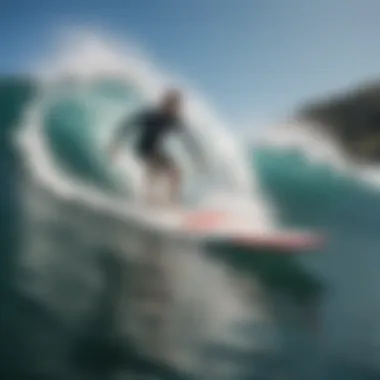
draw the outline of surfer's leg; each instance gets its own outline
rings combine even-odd
[[[160,174],[156,164],[153,160],[146,160],[145,165],[145,171],[144,194],[144,198],[148,204],[153,205],[157,202],[157,185],[159,184]]]
[[[148,157],[144,157],[146,172],[145,185],[144,183],[145,198],[149,204],[170,202],[170,204],[178,204],[180,200],[181,186],[181,179],[179,170],[173,160],[165,154],[161,152],[156,152]],[[161,197],[162,185],[164,185],[165,190],[165,194]]]
[[[179,204],[181,197],[180,198],[181,190],[181,177],[180,172],[177,166],[173,160],[169,157],[163,154],[160,158],[162,171],[164,172],[168,181],[169,187],[169,192],[168,196],[170,197],[170,202],[173,204]]]
[[[169,177],[171,189],[170,190],[171,194],[170,195],[172,202],[177,204],[180,203],[181,197],[181,177],[179,169],[174,165],[170,167],[169,172]]]
[[[156,154],[152,154],[144,159],[146,171],[145,169],[144,197],[147,203],[152,206],[157,205],[162,205],[166,203],[169,196],[166,189],[168,180],[168,177],[160,156]]]

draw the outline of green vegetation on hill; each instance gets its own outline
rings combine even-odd
[[[344,94],[331,97],[329,99],[318,102],[313,102],[306,105],[300,110],[299,115],[304,119],[319,123],[338,139],[347,152],[355,159],[371,162],[376,162],[380,160],[380,83],[373,83],[373,84],[360,87]]]

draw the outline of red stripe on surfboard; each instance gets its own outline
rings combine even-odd
[[[219,212],[209,211],[210,212],[195,213],[187,217],[184,223],[184,227],[188,229],[197,230],[211,230],[215,228],[219,227],[227,220],[227,216],[224,214]]]
[[[224,237],[226,240],[238,246],[257,248],[275,249],[284,251],[295,250],[299,251],[317,248],[322,245],[322,240],[320,236],[311,234],[295,233],[281,233],[264,236],[254,232],[242,234],[235,231],[230,234],[225,230],[226,235]],[[223,226],[230,220],[229,215],[218,211],[205,211],[203,212],[194,212],[186,217],[183,225],[187,230],[191,230],[195,232],[207,232],[211,233]]]

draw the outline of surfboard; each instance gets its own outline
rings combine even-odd
[[[191,233],[211,242],[224,244],[242,248],[254,251],[261,250],[284,252],[304,252],[317,249],[323,244],[324,238],[322,235],[308,231],[296,230],[285,230],[281,229],[266,231],[256,228],[252,221],[222,211],[204,210],[198,210],[184,213],[181,226],[182,230]]]

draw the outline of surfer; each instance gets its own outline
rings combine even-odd
[[[146,170],[146,180],[145,187],[148,192],[154,191],[156,180],[164,175],[168,179],[168,183],[170,187],[169,194],[171,202],[176,203],[179,201],[181,188],[181,177],[179,169],[174,160],[169,153],[165,151],[164,144],[166,138],[173,132],[180,132],[181,136],[185,137],[185,142],[190,149],[197,164],[201,156],[199,150],[187,130],[187,128],[181,117],[182,103],[182,95],[180,91],[175,89],[169,89],[164,94],[157,108],[147,108],[122,124],[112,143],[110,148],[112,157],[116,155],[120,147],[120,144],[134,127],[138,127],[140,131],[139,137],[136,146],[137,154],[145,166]]]

